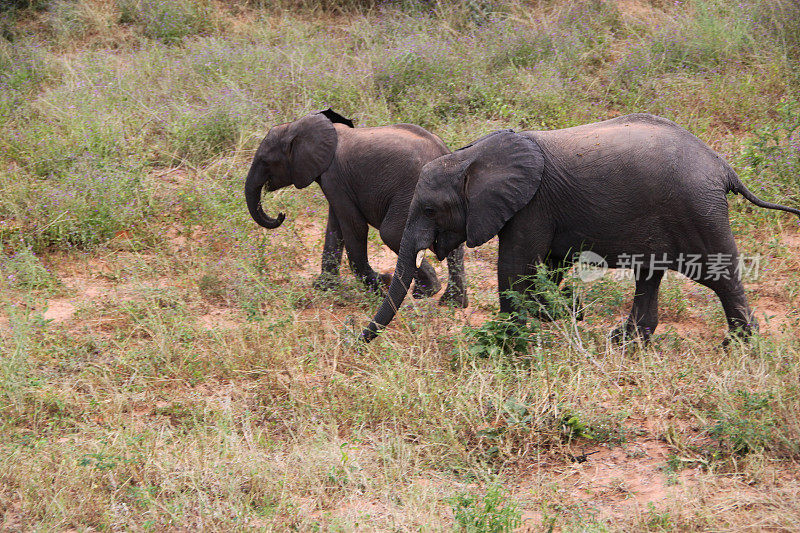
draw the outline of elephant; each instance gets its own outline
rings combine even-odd
[[[369,288],[381,294],[381,284],[388,285],[390,276],[377,274],[370,266],[367,256],[368,224],[379,229],[382,240],[393,252],[398,253],[409,207],[421,168],[430,161],[451,152],[440,138],[417,125],[405,124],[377,127],[354,128],[353,123],[330,108],[271,128],[257,150],[246,178],[245,191],[246,202],[252,218],[261,226],[272,230],[279,227],[286,217],[282,212],[274,219],[264,212],[261,201],[262,189],[274,191],[292,184],[300,190],[317,181],[329,204],[327,224],[322,259],[322,272],[313,284],[316,289],[335,287],[344,248],[353,273]],[[463,247],[456,247],[447,254],[449,281],[440,303],[464,307],[468,306],[463,261]],[[442,288],[435,271],[426,260],[412,274],[415,281],[414,297],[421,298],[435,294]]]
[[[415,257],[430,248],[440,259],[462,243],[474,248],[499,235],[497,268],[500,311],[512,314],[521,312],[519,299],[509,298],[509,289],[531,294],[531,275],[539,268],[572,264],[577,253],[594,253],[612,268],[631,267],[631,257],[639,257],[640,268],[635,270],[635,293],[630,314],[610,335],[616,341],[639,339],[647,342],[658,324],[658,288],[666,270],[675,270],[715,291],[722,304],[730,331],[744,338],[759,327],[743,291],[739,257],[728,218],[727,192],[739,194],[757,206],[790,212],[800,217],[800,210],[760,200],[744,186],[732,168],[705,143],[672,121],[654,115],[639,113],[564,129],[541,131],[497,131],[424,166],[414,194],[389,292],[368,327],[363,330],[359,339],[369,342],[393,319],[405,296]]]

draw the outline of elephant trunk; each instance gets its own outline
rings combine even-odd
[[[261,192],[266,180],[266,173],[260,171],[260,164],[254,161],[247,175],[245,189],[246,202],[252,218],[260,225],[269,229],[274,229],[280,226],[285,218],[285,213],[279,213],[277,218],[269,217],[264,211],[262,207],[261,196]]]
[[[375,338],[380,330],[385,327],[391,322],[404,299],[407,293],[416,271],[416,255],[425,246],[418,246],[418,240],[415,235],[414,229],[407,227],[402,240],[394,274],[386,297],[369,326],[362,331],[361,338],[364,342],[369,342]]]

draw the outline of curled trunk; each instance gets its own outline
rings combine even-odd
[[[259,163],[254,161],[247,176],[245,190],[246,202],[252,218],[260,225],[269,229],[274,229],[280,226],[285,218],[285,213],[279,213],[277,218],[269,217],[264,211],[262,207],[261,196],[261,192],[266,180],[266,173],[260,171],[260,167]]]
[[[361,337],[365,342],[369,342],[377,336],[378,332],[390,323],[403,301],[411,284],[416,268],[415,261],[417,252],[421,249],[416,244],[416,239],[412,237],[414,232],[406,229],[398,256],[395,272],[386,297],[369,326],[363,330]]]

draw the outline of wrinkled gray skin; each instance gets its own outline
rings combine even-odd
[[[410,204],[421,168],[428,162],[450,152],[441,139],[418,126],[407,124],[368,128],[353,128],[352,122],[330,110],[308,115],[296,121],[272,127],[258,148],[246,180],[245,192],[248,208],[253,219],[262,226],[271,229],[278,228],[285,218],[283,212],[276,218],[269,217],[262,208],[261,194],[265,186],[270,192],[293,184],[299,190],[317,181],[330,205],[322,261],[322,273],[313,285],[320,290],[334,285],[338,275],[343,249],[347,250],[349,263],[355,275],[373,290],[380,292],[381,281],[386,285],[389,281],[370,267],[367,256],[368,224],[378,228],[383,241],[392,251],[398,252]],[[440,302],[466,308],[467,298],[464,287],[463,245],[448,251],[449,284]],[[429,296],[439,291],[441,285],[432,266],[426,260],[419,268],[409,272],[415,281],[414,297]]]
[[[604,257],[612,268],[622,266],[626,254],[642,254],[646,258],[667,259],[667,267],[681,272],[715,291],[721,301],[731,331],[746,336],[758,327],[737,274],[738,254],[729,223],[726,192],[739,193],[758,206],[800,214],[798,210],[759,200],[745,188],[729,165],[699,139],[669,120],[646,114],[633,114],[597,123],[553,131],[496,132],[424,166],[411,206],[394,276],[388,295],[361,338],[368,341],[391,321],[404,298],[418,250],[431,249],[441,258],[465,241],[468,247],[478,246],[499,235],[498,280],[501,312],[519,312],[503,293],[509,289],[530,291],[530,277],[538,264],[557,266],[570,263],[576,252],[590,250]],[[648,260],[637,277],[632,309],[627,320],[611,334],[615,340],[637,336],[647,341],[657,325],[658,289],[664,270],[652,267]],[[698,274],[679,259],[697,253],[703,268]]]

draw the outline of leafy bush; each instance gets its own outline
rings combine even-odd
[[[771,394],[752,393],[739,389],[734,397],[736,403],[723,411],[718,411],[713,414],[716,421],[709,429],[709,433],[720,441],[720,445],[730,454],[743,455],[753,452],[777,447],[781,442],[780,425],[771,406],[773,399]]]
[[[471,345],[468,351],[473,357],[495,359],[505,357],[525,351],[536,329],[518,321],[506,313],[498,313],[495,317],[485,322],[477,328],[469,326],[464,327],[466,338]]]
[[[485,495],[481,498],[469,493],[458,494],[450,499],[452,509],[456,523],[456,530],[470,533],[493,533],[510,532],[522,525],[521,514],[515,502],[511,501],[503,492],[499,485],[493,485],[487,491]]]

